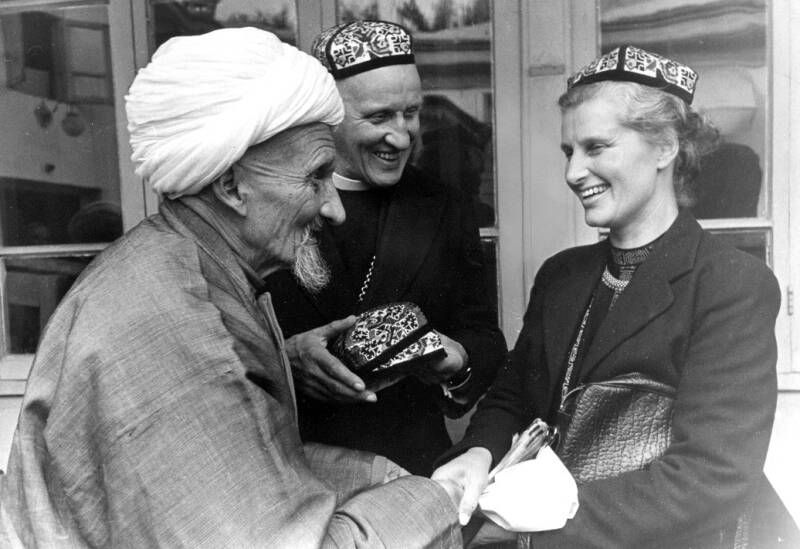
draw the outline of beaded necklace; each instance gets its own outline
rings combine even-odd
[[[567,366],[561,388],[560,408],[562,406],[570,388],[579,352],[590,318],[594,314],[600,314],[604,316],[614,305],[616,301],[630,282],[637,268],[646,260],[658,240],[658,239],[644,246],[631,249],[623,249],[610,246],[610,256],[604,268],[601,278],[602,285],[611,290],[613,294],[607,310],[599,311],[593,311],[597,296],[596,289],[585,311],[574,341],[567,358]]]

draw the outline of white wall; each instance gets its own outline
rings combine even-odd
[[[19,396],[4,396],[0,398],[0,469],[6,472],[8,458],[11,448],[12,440],[18,417],[20,406],[23,398]]]

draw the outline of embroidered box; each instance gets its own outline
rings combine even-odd
[[[371,309],[359,315],[354,325],[338,337],[331,346],[331,352],[368,383],[384,377],[397,376],[429,361],[439,360],[445,357],[446,353],[439,336],[428,323],[426,318],[418,306],[409,302],[399,302]]]

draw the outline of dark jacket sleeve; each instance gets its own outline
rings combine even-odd
[[[540,413],[535,406],[537,399],[529,393],[529,387],[540,387],[543,391],[547,385],[547,372],[543,354],[541,317],[543,294],[553,272],[557,271],[556,260],[551,259],[546,262],[537,274],[524,318],[523,326],[514,348],[498,373],[494,383],[484,399],[480,402],[463,439],[437,460],[437,464],[442,464],[472,447],[486,447],[492,454],[493,464],[497,463],[509,448],[512,436],[521,430]]]
[[[452,249],[458,280],[452,285],[453,295],[449,297],[448,323],[439,330],[460,343],[466,351],[471,372],[470,380],[460,389],[454,392],[458,397],[458,401],[442,396],[440,404],[448,417],[459,417],[471,409],[493,381],[507,353],[506,341],[498,325],[497,309],[489,295],[496,295],[496,287],[486,279],[487,270],[472,202],[454,192],[451,199],[455,215],[451,217]]]
[[[721,528],[738,515],[749,491],[761,477],[773,420],[776,400],[776,343],[773,331],[781,297],[775,278],[765,266],[751,257],[738,253],[718,253],[699,264],[697,274],[686,285],[694,285],[694,307],[688,332],[688,345],[673,416],[673,440],[665,455],[653,462],[648,469],[588,483],[579,487],[580,511],[562,530],[522,535],[535,548],[641,547],[658,540],[673,539],[681,533],[692,535]]]

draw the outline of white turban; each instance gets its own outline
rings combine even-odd
[[[333,79],[316,59],[281,41],[271,33],[253,28],[217,30],[203,35],[172,38],[158,49],[149,64],[139,71],[126,97],[126,111],[136,174],[152,185],[154,190],[171,198],[196,193],[231,167],[251,145],[260,143],[290,127],[316,122],[334,125],[342,121],[344,109]]]

